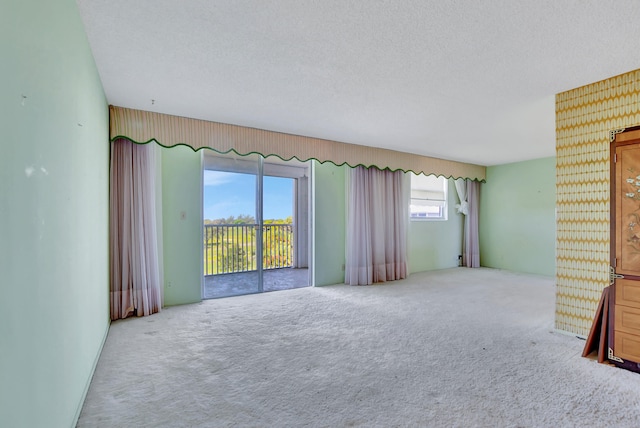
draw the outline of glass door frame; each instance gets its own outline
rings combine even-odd
[[[263,207],[264,201],[263,195],[264,191],[264,158],[262,155],[258,155],[258,164],[257,166],[258,172],[256,176],[256,201],[255,205],[256,209],[256,221],[257,225],[256,232],[256,249],[257,269],[258,293],[264,293],[264,287],[263,261],[264,247],[263,236],[264,222],[263,215],[264,211]]]

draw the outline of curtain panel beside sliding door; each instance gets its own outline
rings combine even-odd
[[[117,139],[111,143],[110,192],[110,288],[111,320],[135,316],[149,315],[159,311],[162,305],[162,291],[159,265],[156,221],[155,182],[155,144],[137,145],[125,139]]]
[[[405,173],[398,171],[380,170],[376,168],[365,168],[360,166],[350,170],[350,179],[348,200],[347,239],[345,274],[345,283],[352,285],[363,285],[406,278],[408,274],[407,251],[408,216],[408,197]]]

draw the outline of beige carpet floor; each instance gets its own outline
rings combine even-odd
[[[365,287],[335,286],[300,289],[206,301],[198,304],[167,308],[154,316],[113,322],[79,420],[79,427],[216,427],[220,426],[283,427],[640,427],[640,375],[579,357],[585,341],[553,331],[555,288],[553,279],[489,269],[461,268],[415,274],[406,280]]]

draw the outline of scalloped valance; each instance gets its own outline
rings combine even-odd
[[[168,147],[185,144],[195,150],[208,148],[220,153],[235,152],[241,155],[256,153],[266,156],[274,155],[286,160],[293,158],[303,161],[313,159],[323,162],[331,162],[337,165],[347,164],[353,167],[361,164],[366,167],[375,166],[381,169],[401,170],[457,178],[466,178],[479,181],[485,181],[486,168],[482,166],[452,161],[378,148],[263,130],[259,129],[194,119],[120,107],[110,106],[110,140],[123,137],[137,143],[146,143],[154,141],[163,146]]]

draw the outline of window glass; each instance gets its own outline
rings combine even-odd
[[[425,176],[424,174],[417,175],[410,172],[411,182],[411,188],[409,214],[412,220],[447,220],[447,190],[448,180],[444,177],[437,177],[434,175]]]

